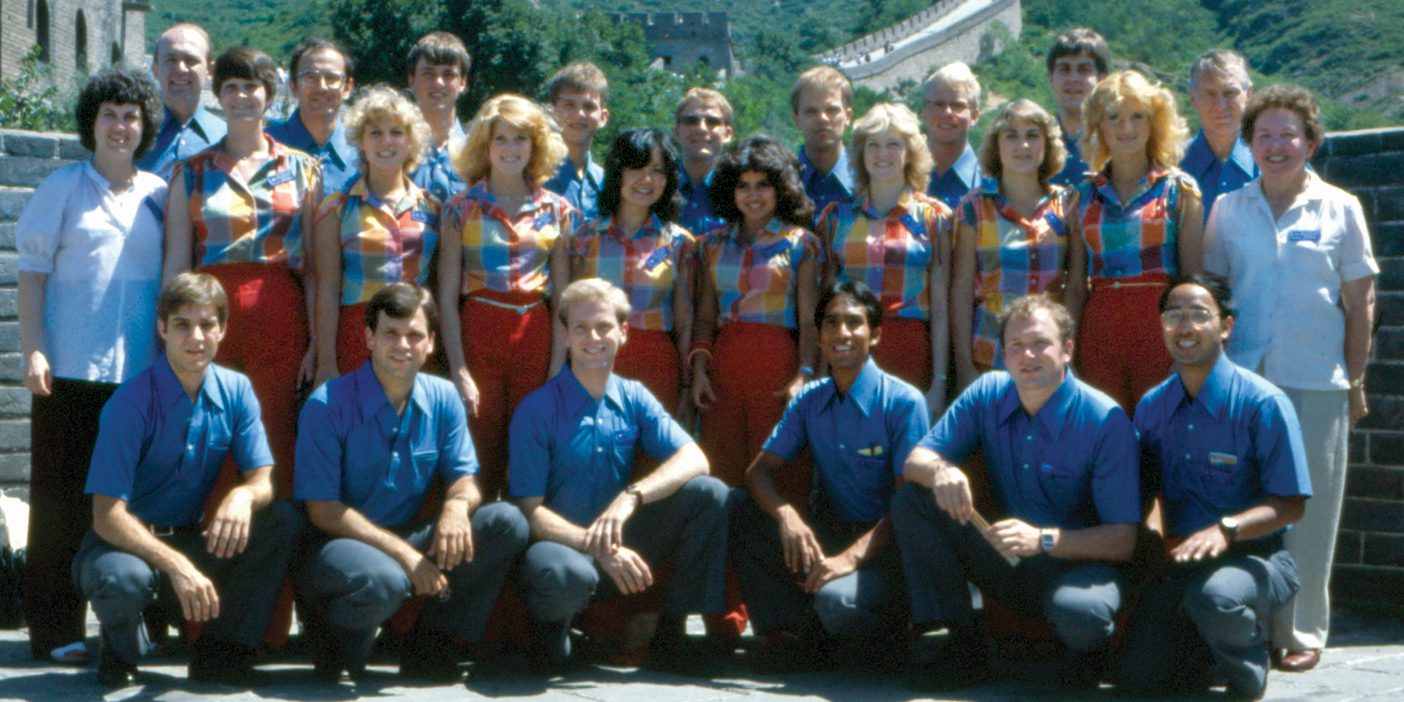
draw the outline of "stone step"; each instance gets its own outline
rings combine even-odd
[[[21,188],[5,186],[0,186],[0,222],[13,222],[17,221],[29,197],[33,193],[33,188]]]
[[[45,178],[56,170],[73,162],[58,159],[15,156],[0,158],[0,185],[15,187],[35,188]]]

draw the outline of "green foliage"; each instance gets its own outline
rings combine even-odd
[[[60,94],[59,89],[48,81],[49,70],[40,60],[40,49],[36,44],[22,60],[18,71],[13,78],[0,76],[0,127],[38,131],[72,131],[75,127],[73,111]]]
[[[232,46],[249,45],[264,51],[281,64],[285,63],[293,47],[305,36],[331,36],[330,14],[325,0],[231,0],[220,2],[205,0],[161,0],[155,4],[155,10],[145,23],[148,51],[154,52],[155,43],[164,29],[175,23],[185,21],[197,23],[209,33],[215,55]],[[384,0],[384,4],[399,4],[402,0]]]
[[[406,81],[407,70],[404,64],[405,56],[418,38],[438,26],[439,14],[433,5],[414,0],[336,0],[330,3],[330,34],[356,57],[356,79],[360,84],[385,83],[395,86],[403,86]]]

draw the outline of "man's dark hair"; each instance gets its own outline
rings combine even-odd
[[[659,129],[647,127],[639,127],[622,132],[613,141],[605,161],[605,178],[597,203],[600,215],[613,216],[617,214],[622,201],[622,175],[624,169],[638,169],[647,167],[655,149],[660,153],[666,179],[662,193],[650,210],[665,223],[676,222],[683,198],[678,191],[678,170],[679,148],[672,136]]]
[[[814,318],[816,328],[822,327],[827,313],[827,309],[834,300],[840,297],[847,297],[864,307],[868,325],[872,330],[881,327],[883,314],[880,300],[864,282],[856,280],[843,280],[835,283],[821,290],[815,307]]]
[[[303,38],[292,50],[289,66],[289,80],[296,80],[300,60],[307,53],[325,49],[337,52],[343,59],[347,78],[354,76],[354,59],[351,54],[335,41],[315,36],[309,36]]]
[[[412,318],[417,310],[422,309],[426,317],[427,325],[431,335],[438,327],[439,319],[437,306],[432,295],[428,291],[406,283],[394,283],[378,290],[367,303],[365,311],[365,324],[372,332],[376,331],[381,311],[391,318],[403,320]]]
[[[1080,27],[1070,30],[1058,36],[1047,54],[1046,61],[1047,72],[1052,75],[1057,59],[1087,54],[1093,59],[1099,76],[1104,76],[1109,72],[1110,56],[1108,47],[1103,37],[1092,29]]]
[[[1236,308],[1231,289],[1226,279],[1218,275],[1206,273],[1179,275],[1172,278],[1159,300],[1159,311],[1164,312],[1168,303],[1169,296],[1174,289],[1182,285],[1195,285],[1203,288],[1209,293],[1217,305],[1220,316],[1224,318],[1236,317]]]
[[[455,35],[445,31],[433,31],[420,38],[411,49],[406,60],[406,77],[413,77],[420,58],[424,58],[430,65],[456,65],[466,81],[471,65],[471,55],[463,41]]]
[[[113,68],[104,70],[92,77],[82,89],[75,108],[75,114],[81,146],[90,151],[96,151],[94,128],[102,104],[135,105],[140,109],[142,130],[140,140],[134,152],[134,159],[140,159],[154,143],[159,127],[159,120],[163,114],[159,87],[146,73],[133,70]]]

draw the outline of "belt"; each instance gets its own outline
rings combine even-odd
[[[486,297],[469,295],[467,299],[473,301],[508,310],[515,312],[520,315],[524,315],[532,309],[544,303],[544,299],[539,299],[527,304],[513,304],[492,299]]]
[[[149,530],[154,536],[161,537],[198,533],[201,529],[201,524],[191,524],[187,525],[174,526],[158,525],[147,525]]]
[[[1113,280],[1109,282],[1102,280],[1094,280],[1093,285],[1093,289],[1110,288],[1114,289],[1127,288],[1156,287],[1165,287],[1168,283],[1164,281],[1153,281],[1145,282],[1137,281],[1127,282],[1119,280]]]

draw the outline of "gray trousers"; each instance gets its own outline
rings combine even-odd
[[[261,645],[306,521],[291,504],[276,501],[253,515],[247,549],[231,558],[217,558],[207,552],[204,538],[194,529],[161,538],[165,544],[187,556],[201,572],[214,583],[219,597],[220,616],[205,623],[201,636],[254,649]],[[154,602],[178,618],[181,610],[168,576],[133,554],[116,549],[90,529],[73,564],[74,578],[101,624],[101,636],[114,655],[126,664],[135,664],[151,645],[142,612]]]
[[[704,476],[692,479],[670,497],[642,506],[624,526],[624,544],[638,553],[655,570],[671,555],[674,568],[667,582],[660,617],[679,619],[691,613],[715,614],[724,610],[728,488],[716,478]],[[593,557],[566,545],[540,540],[527,548],[518,577],[531,616],[542,623],[561,623],[573,620],[591,600],[617,597],[619,593],[611,578],[600,570]]]
[[[1170,573],[1149,587],[1130,622],[1118,679],[1123,690],[1145,692],[1199,692],[1208,686],[1212,677],[1227,682],[1233,692],[1254,693],[1264,690],[1269,659],[1266,647],[1266,630],[1273,616],[1298,590],[1297,570],[1291,556],[1274,540],[1275,549],[1251,556],[1239,549],[1210,562],[1185,566],[1171,566]]]
[[[1067,648],[1078,653],[1102,650],[1111,640],[1125,589],[1123,569],[1106,563],[1069,561],[1042,554],[1021,559],[1017,566],[1010,566],[972,524],[960,525],[936,505],[931,489],[910,482],[898,490],[893,499],[891,517],[898,544],[914,625],[974,626],[975,622],[967,580],[1014,611],[1044,617]]]
[[[730,547],[732,562],[740,589],[756,633],[767,635],[783,631],[798,634],[814,630],[813,622],[819,624],[828,635],[847,640],[868,640],[903,630],[907,614],[905,589],[895,546],[891,545],[853,572],[828,582],[812,595],[803,590],[804,574],[793,574],[785,564],[778,523],[747,496],[738,493],[732,513]],[[822,517],[811,520],[811,526],[825,553],[832,555],[840,552],[868,530],[855,527],[848,533],[838,533]]]
[[[318,533],[310,540],[297,581],[300,600],[306,604],[315,636],[331,637],[343,653],[345,664],[353,668],[363,664],[369,657],[377,630],[413,593],[410,577],[391,556],[371,545],[350,538],[331,538]],[[432,601],[419,616],[415,630],[445,632],[471,643],[480,642],[508,572],[528,540],[528,524],[518,509],[509,503],[496,502],[480,506],[471,517],[474,558],[445,573],[448,583],[448,596]],[[423,552],[431,546],[436,522],[428,521],[396,531],[413,547]]]

